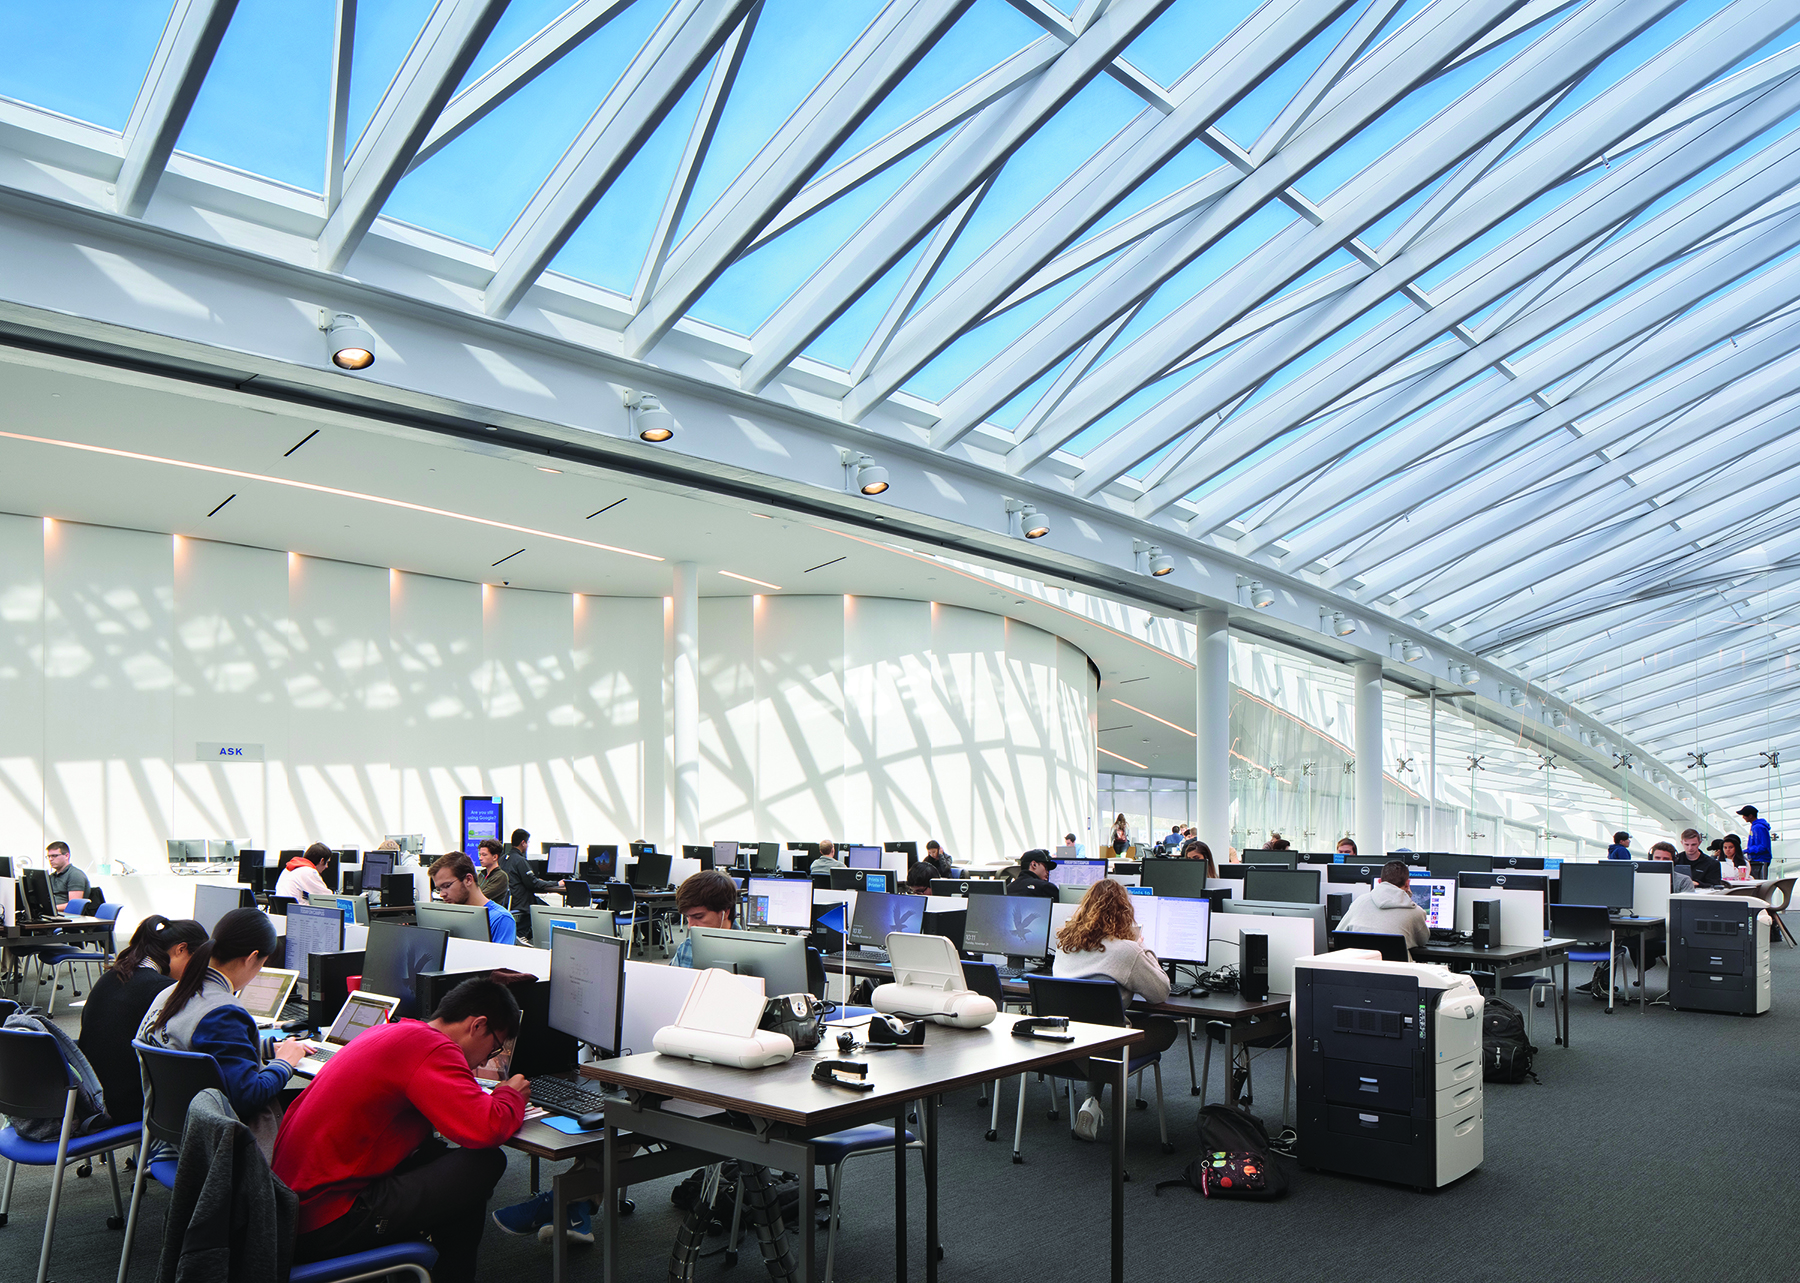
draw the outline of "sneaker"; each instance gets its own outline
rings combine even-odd
[[[1083,1103],[1077,1113],[1074,1123],[1075,1136],[1081,1140],[1091,1142],[1097,1139],[1102,1116],[1101,1106],[1097,1098],[1089,1096]]]
[[[537,1233],[540,1228],[548,1225],[551,1218],[551,1194],[547,1190],[523,1202],[496,1210],[492,1215],[493,1221],[502,1231],[515,1236],[528,1236]]]
[[[592,1245],[595,1240],[592,1224],[592,1208],[588,1200],[580,1198],[567,1207],[567,1223],[565,1234],[570,1241]],[[540,1240],[547,1242],[553,1238],[553,1226],[546,1221],[537,1231]]]

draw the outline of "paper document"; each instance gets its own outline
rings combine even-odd
[[[700,972],[676,1023],[681,1028],[748,1039],[760,1024],[764,1006],[764,982],[761,977],[736,975],[719,969],[708,969]]]

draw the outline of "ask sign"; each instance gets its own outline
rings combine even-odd
[[[196,746],[196,761],[239,762],[248,761],[261,762],[265,760],[264,744],[257,743],[242,743],[198,742]]]

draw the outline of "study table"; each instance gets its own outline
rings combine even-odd
[[[606,1106],[600,1199],[604,1218],[603,1281],[617,1282],[618,1188],[637,1178],[620,1137],[684,1147],[684,1159],[669,1170],[691,1165],[694,1152],[795,1173],[800,1181],[799,1282],[815,1279],[814,1138],[853,1126],[890,1121],[901,1135],[912,1102],[920,1102],[925,1176],[925,1279],[934,1283],[938,1275],[938,1098],[944,1093],[1086,1056],[1116,1064],[1111,1201],[1111,1280],[1124,1283],[1124,1129],[1116,1113],[1127,1106],[1127,1047],[1145,1037],[1138,1029],[1070,1023],[1068,1043],[1010,1036],[1017,1017],[1001,1013],[990,1026],[973,1030],[931,1025],[924,1047],[856,1057],[868,1065],[870,1089],[864,1092],[813,1080],[816,1063],[840,1058],[829,1035],[819,1047],[778,1066],[744,1070],[649,1053],[581,1065],[581,1073],[625,1092],[625,1102]],[[906,1149],[895,1145],[895,1279],[907,1279]],[[701,1117],[664,1107],[673,1101],[727,1111]]]
[[[6,978],[11,981],[15,998],[20,994],[23,982],[22,958],[30,955],[18,951],[54,946],[80,949],[89,944],[98,945],[103,950],[111,950],[116,924],[113,919],[90,916],[69,916],[53,921],[24,921],[8,924],[5,936],[0,940],[9,955]]]
[[[1480,970],[1494,974],[1497,989],[1501,980],[1511,975],[1547,969],[1554,971],[1558,958],[1562,966],[1561,1004],[1562,1018],[1557,1043],[1566,1047],[1570,1041],[1569,1007],[1570,991],[1568,950],[1577,942],[1567,939],[1548,939],[1539,944],[1480,948],[1467,944],[1430,943],[1411,952],[1415,960],[1445,964],[1458,971]]]

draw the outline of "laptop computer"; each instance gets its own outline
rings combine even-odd
[[[327,1034],[323,1044],[316,1044],[308,1056],[296,1065],[295,1074],[309,1078],[317,1074],[327,1061],[362,1032],[390,1021],[400,1002],[398,997],[357,991],[349,994],[345,1004]]]
[[[259,1027],[270,1027],[277,1023],[281,1012],[286,1004],[300,974],[295,970],[264,968],[237,994],[237,1000],[251,1015]]]

